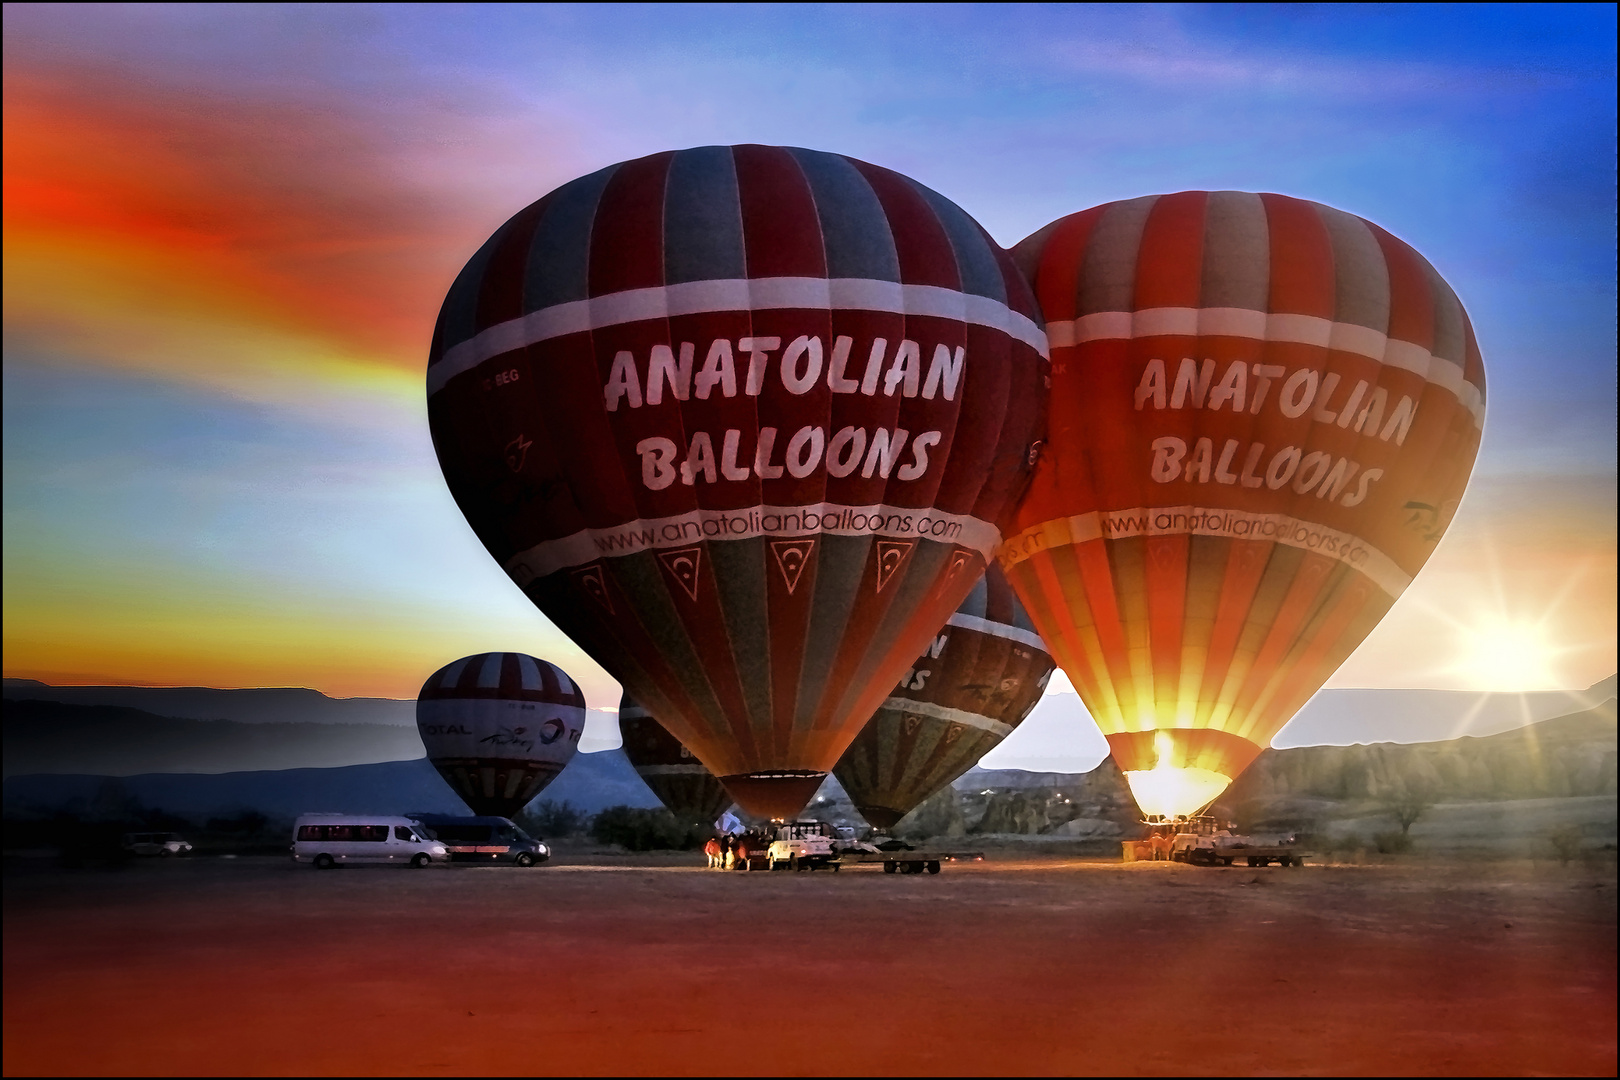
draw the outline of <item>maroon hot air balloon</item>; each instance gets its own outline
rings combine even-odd
[[[562,668],[522,653],[490,653],[464,657],[432,674],[421,689],[417,704],[418,727],[430,762],[475,814],[512,817],[549,784],[573,756],[584,727],[586,704],[583,694]]]
[[[471,259],[448,294],[435,332],[426,381],[434,445],[451,491],[480,539],[537,606],[605,668],[756,815],[795,814],[939,626],[964,597],[1002,540],[999,523],[1025,485],[1045,403],[1045,339],[1028,286],[1010,259],[958,206],[902,175],[836,154],[769,146],[710,146],[627,161],[564,185],[512,217]]]
[[[711,821],[732,804],[731,795],[713,774],[699,762],[695,755],[643,708],[625,695],[619,710],[619,722],[624,752],[637,773],[664,805],[677,815]]]
[[[955,614],[941,628],[841,758],[833,771],[859,811],[873,826],[888,830],[929,797],[961,776],[1016,728],[1039,701],[1056,664],[999,567],[992,565]]]

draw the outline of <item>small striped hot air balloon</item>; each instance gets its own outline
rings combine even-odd
[[[676,815],[711,822],[732,804],[732,798],[723,785],[701,764],[693,753],[628,696],[621,699],[619,720],[624,752],[637,773],[666,807]]]
[[[962,775],[1016,728],[1037,704],[1056,665],[999,568],[993,565],[896,686],[835,767],[834,773],[866,821],[881,829],[890,829],[915,807]]]
[[[461,658],[435,672],[422,687],[417,704],[418,727],[430,762],[476,815],[512,817],[547,786],[575,754],[584,725],[586,705],[582,692],[564,671],[549,662],[522,653],[488,653]]]
[[[851,158],[793,147],[707,146],[623,162],[561,186],[505,223],[468,262],[443,303],[427,368],[428,413],[435,447],[450,490],[478,537],[534,603],[659,719],[753,814],[782,818],[796,813],[1001,545],[1000,522],[1026,483],[1044,407],[1045,343],[1028,285],[1009,258],[960,207],[907,177]]]
[[[1144,812],[1171,816],[1195,811],[1215,798],[1365,638],[1431,555],[1461,499],[1479,445],[1485,408],[1484,368],[1467,315],[1454,293],[1423,256],[1373,223],[1323,205],[1281,195],[1194,191],[1111,203],[1058,220],[1019,244],[1014,254],[1035,285],[1053,350],[1050,439],[1000,559],[1034,620],[1105,735]]]

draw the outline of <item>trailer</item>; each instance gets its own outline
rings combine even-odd
[[[1238,859],[1246,860],[1247,866],[1267,866],[1274,862],[1281,866],[1303,867],[1307,855],[1313,853],[1302,850],[1291,844],[1265,845],[1243,843],[1224,846],[1217,849],[1222,865],[1231,866]]]
[[[881,864],[885,873],[899,873],[912,874],[923,873],[938,874],[946,862],[984,861],[983,851],[963,851],[913,847],[901,840],[889,839],[878,843],[866,842],[846,847],[843,852],[843,859],[847,862],[866,864]]]

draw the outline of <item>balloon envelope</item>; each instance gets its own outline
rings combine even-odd
[[[1484,369],[1468,318],[1453,292],[1423,257],[1376,225],[1325,206],[1284,196],[1227,192],[1187,192],[1112,203],[1060,219],[1020,244],[1014,254],[1036,287],[1054,352],[1049,441],[1000,559],[1033,619],[1099,724],[1145,813],[1193,812],[1219,794],[1366,636],[1429,557],[1459,503],[1478,448],[1484,413]]]
[[[621,701],[619,720],[624,752],[637,773],[666,807],[678,815],[712,821],[731,805],[732,799],[728,791],[698,759],[643,708],[626,695]]]
[[[584,726],[586,702],[577,685],[557,666],[522,653],[489,653],[462,658],[440,669],[425,682],[417,702],[417,725],[431,763],[476,815],[512,817],[554,779],[575,753]]]
[[[1045,343],[1029,288],[1006,254],[955,204],[901,175],[835,154],[765,146],[712,147],[659,154],[613,166],[560,187],[506,222],[465,267],[442,307],[428,367],[428,408],[435,446],[450,489],[477,535],[534,603],[610,672],[755,813],[776,818],[795,814],[1001,543],[1000,520],[1025,484],[1044,399]]]
[[[880,829],[890,829],[906,814],[967,771],[1017,727],[1039,701],[1055,663],[999,568],[993,564],[903,677],[836,765],[834,773],[866,820]]]

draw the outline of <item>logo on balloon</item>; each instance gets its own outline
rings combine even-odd
[[[879,540],[876,545],[877,559],[877,570],[876,591],[881,592],[894,574],[904,562],[915,545],[915,541],[893,541]]]
[[[500,747],[513,747],[525,750],[532,749],[534,740],[530,738],[522,738],[523,733],[527,729],[519,728],[515,729],[502,727],[495,732],[479,740],[480,743]],[[554,741],[555,736],[547,740],[543,728],[541,736],[542,743]]]
[[[789,595],[793,594],[810,555],[814,548],[815,540],[773,541],[770,546]]]
[[[520,434],[505,446],[505,457],[506,463],[510,470],[515,473],[522,470],[526,457],[527,450],[533,445],[524,435]]]
[[[658,559],[665,569],[688,596],[692,600],[696,602],[702,551],[700,547],[693,546],[660,553]]]
[[[605,580],[602,567],[598,564],[577,570],[572,575],[578,585],[611,614],[615,614],[614,607]]]
[[[556,742],[561,736],[566,728],[561,719],[553,718],[543,724],[538,733],[539,740],[544,745],[549,745]]]

